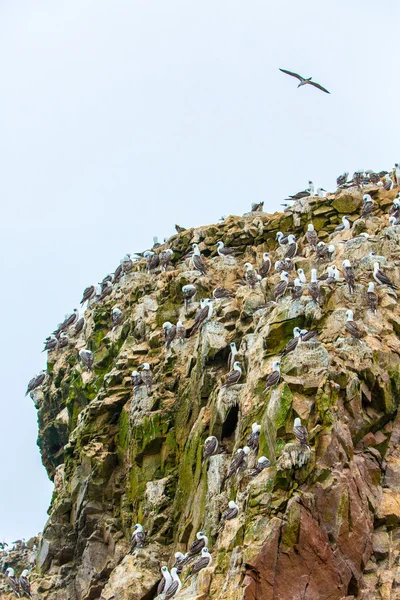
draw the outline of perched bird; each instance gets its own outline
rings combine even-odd
[[[188,553],[188,555],[191,559],[194,555],[195,556],[201,552],[204,547],[207,547],[208,543],[208,539],[204,532],[200,531],[196,534],[196,538],[189,548]]]
[[[58,342],[57,337],[53,334],[51,334],[46,340],[42,352],[55,350],[58,346]]]
[[[378,304],[378,297],[374,290],[374,284],[375,283],[371,282],[368,284],[367,297],[367,301],[369,309],[373,312],[376,313],[377,308]]]
[[[148,393],[150,393],[152,388],[153,381],[151,367],[149,363],[143,363],[143,364],[140,368],[142,369],[141,378],[143,382],[147,389]]]
[[[317,304],[319,304],[320,294],[320,285],[317,278],[317,270],[312,268],[311,273],[311,280],[308,286],[308,290],[313,301]]]
[[[282,72],[298,79],[300,82],[297,87],[299,88],[300,87],[308,84],[313,86],[319,89],[324,92],[329,94],[330,92],[319,84],[315,82],[313,82],[311,77],[309,78],[305,78],[298,74],[284,69],[278,69]]]
[[[20,589],[23,594],[24,595],[29,598],[32,598],[31,593],[30,583],[28,577],[29,573],[29,569],[24,569],[21,574],[20,578],[19,579],[19,583]]]
[[[218,448],[218,439],[214,436],[210,436],[205,440],[204,444],[203,451],[202,465],[209,457],[215,453]]]
[[[201,274],[201,275],[206,276],[206,271],[204,262],[202,257],[200,251],[198,244],[194,244],[192,245],[193,249],[193,252],[192,261],[194,269],[198,270]]]
[[[245,278],[247,283],[250,288],[250,289],[254,289],[257,283],[261,282],[261,277],[253,267],[251,263],[246,263],[244,264],[245,272]]]
[[[187,335],[190,336],[197,332],[204,324],[210,320],[213,313],[213,307],[211,299],[201,299],[200,304],[200,309],[195,316],[194,323],[192,327],[187,330]]]
[[[176,336],[177,331],[177,327],[168,321],[163,323],[163,329],[164,335],[166,348],[169,349],[172,343]]]
[[[239,469],[245,466],[245,460],[247,456],[250,452],[250,448],[248,446],[244,446],[244,449],[240,448],[237,450],[235,455],[229,466],[228,473],[224,481],[230,478],[235,474],[236,474]]]
[[[287,245],[288,243],[288,236],[283,234],[282,232],[278,231],[276,235],[276,239],[277,239],[280,246],[282,247]]]
[[[390,226],[396,226],[400,224],[400,217],[390,216],[389,219]]]
[[[100,289],[98,295],[97,293],[96,301],[98,302],[102,302],[107,296],[111,294],[113,290],[113,286],[111,282],[107,281],[103,289]]]
[[[347,216],[343,216],[342,219],[342,224],[338,225],[335,229],[334,231],[337,232],[341,232],[345,230],[349,230],[351,228],[351,224]]]
[[[167,249],[162,251],[161,250],[159,257],[159,261],[162,271],[166,271],[169,264],[171,258],[173,254],[173,250],[171,249]]]
[[[221,515],[220,524],[218,531],[222,530],[225,524],[225,522],[233,519],[237,517],[239,510],[238,506],[235,502],[231,500],[228,504],[228,509]]]
[[[392,282],[386,274],[382,271],[381,271],[379,262],[375,262],[373,267],[374,269],[373,276],[376,282],[380,285],[386,285],[391,288],[397,290],[398,286]]]
[[[118,306],[114,306],[112,310],[112,319],[113,327],[115,327],[122,323],[124,315],[120,308]]]
[[[219,240],[216,244],[217,248],[217,252],[219,256],[223,258],[230,257],[234,256],[238,254],[238,249],[228,248],[224,246],[224,242],[220,241]]]
[[[293,301],[297,300],[302,297],[303,291],[303,287],[301,283],[299,278],[295,278],[293,287],[291,289],[291,296]]]
[[[190,302],[191,302],[197,291],[197,287],[195,285],[191,284],[187,284],[182,287],[183,297],[184,299],[185,311],[187,311],[188,306]]]
[[[302,284],[306,284],[307,283],[305,274],[303,269],[299,268],[297,271],[300,281]]]
[[[168,587],[172,584],[172,577],[169,571],[167,566],[163,566],[161,569],[162,578],[159,583],[157,589],[157,595],[159,595],[169,588]]]
[[[232,370],[235,362],[235,358],[238,353],[238,351],[235,342],[231,342],[233,343],[230,343],[230,353],[228,357],[228,367],[229,371]]]
[[[259,440],[261,429],[261,425],[260,425],[256,422],[252,424],[252,431],[249,435],[247,439],[246,445],[251,449],[257,452],[259,444]]]
[[[203,547],[201,553],[201,557],[192,565],[191,569],[186,578],[185,582],[192,576],[198,573],[203,569],[211,565],[212,559],[211,555],[209,552],[207,547]]]
[[[322,198],[326,197],[325,196],[326,190],[324,188],[320,187],[318,187],[316,191],[316,196]]]
[[[176,230],[178,234],[183,232],[187,229],[179,225],[175,224],[175,230]]]
[[[89,372],[93,369],[92,368],[94,360],[94,355],[90,350],[86,349],[81,349],[79,352],[79,356]]]
[[[121,263],[116,269],[114,273],[114,282],[117,283],[119,282],[123,274],[122,265]]]
[[[71,326],[76,323],[79,317],[79,313],[78,309],[75,308],[71,314],[66,315],[64,321],[59,325],[54,333],[56,336],[67,329]]]
[[[131,539],[131,548],[130,552],[133,553],[136,549],[141,548],[144,546],[145,540],[145,534],[143,530],[143,526],[140,524],[135,524],[132,534]]]
[[[47,376],[47,372],[46,370],[42,370],[40,374],[34,377],[29,381],[25,395],[26,396],[33,391],[41,386],[45,381]]]
[[[143,383],[141,376],[138,372],[139,371],[134,370],[131,375],[132,379],[132,384],[135,392]]]
[[[8,584],[9,584],[17,598],[21,597],[20,591],[21,593],[19,581],[15,576],[14,568],[8,567],[6,570],[6,579]]]
[[[371,215],[374,209],[374,202],[370,195],[366,193],[363,197],[363,206],[361,216],[364,219]]]
[[[82,305],[87,301],[88,301],[95,297],[96,293],[96,287],[97,286],[93,285],[86,288],[83,293],[82,299],[80,303]]]
[[[267,277],[270,271],[271,267],[271,261],[268,252],[264,252],[263,255],[263,261],[258,270],[259,275],[262,279]]]
[[[308,446],[308,432],[305,426],[302,425],[301,422],[300,418],[295,418],[294,425],[294,429],[293,429],[295,436],[299,442],[301,446]]]
[[[82,331],[85,325],[85,320],[84,316],[81,316],[76,323],[75,326],[73,335],[76,336]]]
[[[400,165],[399,163],[395,163],[395,177],[398,188],[400,185]]]
[[[295,257],[297,253],[298,249],[298,245],[297,243],[294,235],[289,235],[288,238],[288,244],[287,249],[285,253],[285,259],[291,259]]]
[[[183,324],[181,320],[178,320],[177,324],[176,325],[176,338],[182,343],[183,341],[186,337],[186,329]]]
[[[354,293],[355,289],[355,275],[354,270],[349,260],[345,259],[342,264],[343,268],[343,274],[344,278],[348,285],[349,293]]]
[[[300,327],[295,327],[293,330],[293,337],[286,345],[283,350],[281,354],[282,357],[287,355],[295,350],[299,342],[301,331]]]
[[[105,287],[108,282],[113,283],[114,278],[113,274],[107,274],[103,279],[100,285],[101,285],[102,289]]]
[[[313,340],[317,337],[318,333],[319,332],[313,331],[314,330],[309,331],[305,329],[302,329],[300,333],[300,341],[303,342],[308,342]]]
[[[348,177],[349,173],[347,172],[345,172],[336,179],[337,186],[340,187],[346,184]]]
[[[311,223],[308,224],[308,229],[306,233],[306,238],[310,246],[314,248],[315,249],[317,245],[318,241],[318,235],[314,228],[314,225]]]
[[[261,203],[253,203],[251,206],[251,212],[262,212],[264,204],[264,202],[259,202]]]
[[[230,299],[236,297],[234,296],[236,295],[225,288],[220,286],[216,288],[215,288],[213,292],[213,296],[215,300],[221,300]]]
[[[349,332],[352,337],[359,340],[362,336],[362,334],[358,326],[354,320],[353,317],[353,311],[351,310],[347,310],[346,315],[347,320],[345,328]]]
[[[224,384],[221,386],[224,388],[228,387],[237,383],[238,383],[242,375],[242,370],[240,366],[240,362],[236,361],[233,366],[233,368],[230,372],[226,378]]]
[[[178,574],[181,573],[184,567],[189,561],[191,558],[188,552],[185,555],[181,552],[176,552],[174,556],[175,560],[174,565],[173,565],[176,569]]]
[[[270,462],[267,457],[263,456],[262,456],[258,459],[256,467],[248,474],[253,477],[258,475],[261,471],[270,466]]]
[[[286,259],[280,260],[275,262],[274,267],[275,271],[281,273],[285,271],[289,273],[292,269],[292,263],[291,259]]]
[[[143,255],[146,260],[147,265],[148,273],[152,274],[156,271],[160,264],[160,255],[148,250],[143,253]]]
[[[182,586],[182,584],[179,577],[177,568],[173,567],[171,570],[172,583],[170,585],[165,591],[163,596],[163,600],[169,600],[174,597],[177,596]]]
[[[280,279],[281,279],[279,283],[275,286],[274,291],[274,297],[275,301],[277,301],[282,297],[285,295],[288,285],[289,275],[290,274],[285,271],[281,273]]]
[[[69,345],[69,340],[68,336],[66,332],[62,332],[58,340],[58,344],[57,348],[60,349],[61,349]]]
[[[273,364],[273,370],[268,376],[266,380],[266,386],[264,390],[264,392],[268,390],[279,383],[280,379],[280,361],[275,361]]]
[[[316,250],[316,259],[324,259],[328,258],[329,254],[328,246],[323,241],[319,241],[321,242],[318,242],[315,248]]]
[[[383,184],[384,189],[387,191],[389,191],[393,189],[394,185],[394,183],[389,174],[386,174],[385,177]]]

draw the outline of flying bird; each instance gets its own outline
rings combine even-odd
[[[130,553],[133,553],[136,549],[141,548],[144,546],[145,538],[146,537],[141,524],[136,524],[133,529],[133,532],[131,538],[131,548]]]
[[[252,477],[256,476],[264,469],[269,467],[271,463],[270,462],[268,458],[264,456],[262,456],[258,459],[256,467],[248,474]]]
[[[235,384],[238,383],[242,375],[242,370],[240,366],[240,362],[236,361],[233,366],[233,368],[228,375],[223,385],[222,384],[222,388],[225,388]]]
[[[264,390],[264,392],[268,390],[279,383],[280,379],[280,361],[275,361],[273,364],[273,370],[268,376],[266,380],[266,386]]]
[[[205,441],[204,443],[203,452],[202,464],[204,464],[209,457],[215,453],[218,448],[218,439],[214,436],[209,436]]]
[[[329,94],[330,92],[319,84],[315,82],[313,82],[311,77],[309,78],[305,78],[298,74],[284,69],[278,69],[282,72],[298,79],[300,82],[297,87],[300,87],[308,84],[313,86],[319,89],[324,92]]]

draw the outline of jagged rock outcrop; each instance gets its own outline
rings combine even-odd
[[[400,227],[389,227],[387,212],[397,191],[369,188],[377,209],[367,220],[360,219],[362,192],[354,187],[326,198],[303,200],[296,210],[274,215],[252,213],[243,217],[230,217],[218,225],[186,230],[167,241],[174,253],[166,273],[148,274],[144,261],[135,264],[101,303],[90,302],[84,330],[64,349],[49,354],[48,379],[42,388],[33,392],[39,420],[39,442],[44,464],[56,487],[37,556],[37,575],[31,580],[35,598],[47,600],[149,600],[155,597],[162,564],[172,566],[174,551],[185,552],[199,530],[206,531],[213,564],[183,585],[179,599],[327,600],[400,597],[400,576],[396,566],[400,557],[400,434],[399,397],[400,313],[395,292],[384,286],[377,289],[379,304],[376,315],[367,308],[366,285],[372,279],[373,251],[393,281],[400,283]],[[347,284],[321,285],[321,306],[316,305],[306,292],[295,302],[288,296],[272,305],[273,288],[279,278],[274,272],[252,291],[243,281],[244,263],[259,264],[266,250],[277,260],[284,256],[274,239],[277,231],[293,232],[300,242],[300,254],[295,260],[296,268],[303,268],[308,280],[313,267],[322,275],[329,261],[317,261],[304,236],[311,220],[321,240],[327,241],[344,214],[349,215],[353,229],[334,235],[335,253],[332,262],[340,268],[345,257],[351,260],[356,272],[355,293],[350,295]],[[202,297],[209,297],[219,284],[235,292],[235,299],[215,303],[213,318],[198,333],[166,350],[161,325],[166,321],[192,323]],[[318,339],[301,344],[281,360],[281,382],[265,393],[265,379],[296,326],[319,331]],[[255,420],[262,425],[258,454],[250,453],[246,469],[222,486],[233,452],[244,445]],[[237,344],[244,375],[237,385],[222,389],[231,341]],[[132,391],[131,372],[145,362],[151,364],[155,382],[150,394],[144,386]],[[185,257],[192,243],[198,243],[205,259],[208,277],[198,275]],[[148,537],[144,547],[129,554],[132,526],[142,522]],[[350,338],[345,329],[346,309],[351,309],[364,334],[361,341]],[[299,417],[309,430],[309,447],[299,446],[293,433],[294,418]],[[220,516],[232,498],[239,505],[239,515],[218,531]],[[220,440],[218,452],[202,465],[203,442],[211,434]],[[199,291],[185,314],[181,288],[195,282]],[[240,252],[236,258],[223,259],[215,254],[217,239]],[[93,370],[89,372],[77,356],[83,346],[94,352]],[[270,459],[272,466],[252,478],[249,474],[262,454]],[[112,329],[111,310],[117,303],[123,312],[123,322]]]

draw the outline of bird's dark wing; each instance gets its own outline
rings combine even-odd
[[[240,371],[234,370],[232,370],[228,375],[224,383],[224,387],[227,386],[237,383],[240,379],[241,375]]]
[[[299,341],[299,339],[300,338],[297,337],[293,338],[287,343],[282,352],[283,357],[284,356],[295,350]]]
[[[202,538],[200,539],[196,539],[191,545],[189,549],[189,554],[191,555],[195,555],[199,553],[201,551],[205,544],[205,540]]]
[[[278,383],[280,379],[280,372],[278,371],[272,371],[268,376],[266,380],[266,386],[264,391],[268,390],[271,386],[272,387]]]
[[[330,92],[319,84],[312,81],[309,81],[309,84],[317,88],[326,93],[330,94]]]
[[[205,556],[196,561],[191,570],[192,574],[196,574],[197,573],[208,566],[210,559],[206,556]]]
[[[377,278],[380,280],[381,284],[387,285],[389,286],[396,287],[390,279],[383,271],[379,270],[377,272]]]
[[[236,454],[234,459],[232,461],[229,468],[228,476],[231,476],[238,468],[243,461],[245,455],[243,451],[242,449],[242,451]]]
[[[174,580],[171,584],[166,591],[165,596],[165,600],[168,600],[174,596],[179,586],[179,582]]]
[[[352,337],[359,339],[361,338],[361,332],[356,323],[352,321],[348,321],[345,327]]]
[[[279,68],[280,71],[284,73],[294,77],[298,79],[300,81],[304,81],[304,78],[298,74],[290,71]]]
[[[203,454],[203,460],[204,460],[213,454],[216,449],[218,444],[216,439],[212,438],[212,439],[206,441],[204,445]]]
[[[157,596],[161,594],[164,590],[165,586],[165,580],[163,576],[159,583],[157,589]]]

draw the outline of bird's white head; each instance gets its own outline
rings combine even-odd
[[[173,255],[174,251],[171,249],[167,249],[166,252],[171,256]]]
[[[143,253],[144,258],[146,259],[154,255],[154,252],[148,250]],[[127,254],[126,256],[128,256]]]
[[[295,278],[294,282],[294,286],[297,287],[301,287],[301,282],[299,278]]]
[[[245,455],[248,455],[250,452],[250,448],[248,446],[244,446],[243,449],[243,453],[244,451]]]
[[[281,365],[280,361],[275,361],[273,364],[273,370],[275,370],[279,371],[280,369],[280,363]]]
[[[349,260],[347,259],[346,259],[342,262],[342,266],[346,268],[352,267],[351,266],[351,264]]]
[[[317,247],[321,248],[325,246],[325,242],[321,241],[317,243]]]
[[[301,419],[297,417],[298,418],[295,418],[294,422],[294,426],[296,427],[300,427],[301,425]]]
[[[300,267],[297,271],[299,275],[300,273],[300,275],[304,274],[304,270],[301,268]]]
[[[177,568],[175,567],[174,566],[171,570],[171,576],[176,579],[179,579],[177,571]]]
[[[202,548],[202,554],[203,556],[207,554],[208,554],[208,549],[209,548],[206,547]]]
[[[189,291],[195,289],[195,286],[192,284],[187,284],[182,287],[182,292],[184,292],[184,293]]]
[[[373,202],[372,197],[371,198],[370,194],[364,194],[363,198],[363,202],[365,203],[368,202]]]
[[[391,223],[392,227],[395,223],[397,219],[395,218],[397,217],[391,216],[389,218],[390,225]]]
[[[373,268],[375,273],[379,270],[380,266],[379,262],[374,262]]]
[[[137,377],[139,374],[137,370],[133,370],[131,376],[133,377]]]
[[[374,292],[374,282],[369,282],[368,287],[368,292]]]
[[[335,251],[335,246],[332,244],[328,246],[328,250],[330,254],[333,254]]]
[[[299,327],[295,327],[293,330],[293,333],[294,337],[299,337],[301,332],[301,329]]]
[[[175,552],[175,556],[174,554],[175,559],[179,559],[184,557],[184,554],[181,552]]]
[[[233,369],[236,370],[241,370],[241,363],[238,361],[236,361],[233,366]]]
[[[10,577],[14,577],[14,575],[15,573],[13,568],[9,567],[8,567],[6,571],[6,574]]]
[[[162,572],[164,573],[168,572],[168,568],[167,566],[163,566],[161,569]]]
[[[178,319],[177,326],[178,327],[183,327],[183,321],[179,320]]]
[[[264,252],[263,255],[263,260],[265,261],[269,260],[269,254],[268,252]]]
[[[24,569],[21,574],[21,576],[26,578],[28,576],[29,572],[29,570],[28,569]]]
[[[135,532],[142,532],[143,530],[143,528],[141,524],[135,524],[134,529]]]
[[[264,462],[268,462],[267,461],[269,462],[267,458],[268,457],[262,456],[258,459],[258,464],[260,464]]]
[[[353,319],[353,311],[349,309],[349,310],[346,311],[346,315],[347,321],[352,321]]]
[[[282,272],[280,277],[282,281],[287,281],[289,278],[289,273],[285,271]]]
[[[280,231],[278,231],[276,235],[276,239],[279,240],[282,236],[283,238],[283,233]]]
[[[235,502],[231,500],[230,502],[229,500],[228,507],[232,509],[237,507],[236,503]]]
[[[294,235],[292,234],[291,233],[288,237],[288,242],[291,244],[296,242],[296,239]]]
[[[224,242],[220,241],[218,241],[215,245],[219,247],[217,248],[221,248],[220,249],[224,247]]]
[[[244,265],[245,270],[248,271],[253,269],[253,268],[251,264],[252,263],[246,262]]]
[[[203,531],[199,531],[196,535],[197,539],[203,539],[205,537],[205,533]]]
[[[150,368],[151,368],[149,363],[143,363],[141,368],[144,370],[150,370]]]
[[[171,328],[172,326],[173,325],[169,322],[164,322],[162,327],[163,327],[164,330],[167,330]]]
[[[308,226],[308,230],[309,232],[314,231],[314,227],[312,223],[309,223]]]
[[[198,244],[194,243],[192,245],[194,252],[194,254],[198,254],[199,256],[200,252]]]
[[[230,347],[232,350],[236,350],[236,346],[235,342],[231,342],[233,343],[230,343]]]
[[[252,431],[253,433],[257,433],[261,431],[261,425],[260,425],[256,422],[252,424]]]

